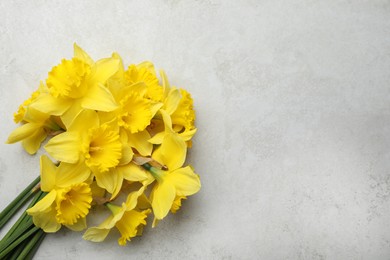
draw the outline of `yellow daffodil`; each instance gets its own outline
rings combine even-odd
[[[35,225],[41,228],[46,232],[55,232],[60,229],[61,225],[65,225],[73,230],[81,230],[85,228],[85,218],[88,213],[91,206],[92,198],[91,190],[88,184],[84,182],[88,179],[91,171],[82,164],[78,164],[74,165],[65,163],[61,163],[58,167],[53,164],[47,156],[41,156],[41,190],[49,193],[31,208],[26,212],[33,217],[33,221]]]
[[[7,143],[13,143],[21,141],[24,148],[29,154],[35,154],[39,148],[41,144],[46,138],[49,133],[55,132],[61,130],[61,128],[55,119],[48,114],[39,111],[35,109],[30,106],[34,101],[39,94],[43,91],[43,86],[41,83],[39,90],[34,92],[33,95],[20,106],[18,112],[14,115],[15,122],[21,122],[24,124],[19,127],[12,132],[8,138]]]
[[[169,115],[163,110],[161,110],[162,117],[163,115],[166,130],[161,145],[153,154],[153,159],[166,167],[166,170],[156,168],[146,164],[144,166],[153,176],[157,181],[151,193],[151,202],[155,218],[159,220],[164,218],[168,213],[172,206],[177,196],[189,196],[198,192],[201,186],[199,176],[193,172],[192,168],[189,166],[182,168],[186,157],[186,145],[183,139],[178,136],[172,129]]]
[[[149,125],[151,120],[156,112],[156,109],[153,109],[153,103],[147,99],[144,98],[135,93],[133,93],[126,96],[121,100],[120,105],[120,109],[118,112],[118,122],[119,126],[123,127],[131,133],[136,133],[145,129]]]
[[[181,206],[181,202],[184,198],[185,201],[187,198],[186,196],[180,196],[176,195],[175,199],[170,210],[172,213],[176,213],[180,208]]]
[[[161,101],[163,97],[163,88],[159,84],[159,82],[155,72],[154,65],[150,62],[144,62],[137,65],[130,65],[124,73],[125,83],[127,85],[131,85],[142,82],[146,85],[147,89],[145,97],[155,101]]]
[[[23,121],[26,111],[27,107],[39,96],[43,87],[43,83],[41,83],[40,86],[40,88],[36,91],[33,92],[31,96],[20,105],[17,112],[14,113],[14,121],[15,123],[19,123]]]
[[[150,138],[150,134],[146,130],[132,134],[122,129],[120,131],[120,139],[122,146],[122,157],[118,165],[109,169],[108,171],[102,172],[95,172],[96,179],[100,187],[104,187],[111,195],[111,199],[113,199],[117,196],[121,189],[123,181],[124,180],[135,182],[147,183],[150,179],[150,175],[148,175],[132,162],[134,152],[143,156],[151,156],[153,148],[153,145],[148,141]]]
[[[49,73],[46,83],[49,91],[46,93],[41,93],[32,105],[35,109],[52,115],[61,116],[63,121],[69,124],[82,109],[89,109],[101,111],[111,111],[115,109],[117,105],[111,93],[104,85],[109,78],[117,72],[119,64],[119,60],[112,57],[100,60],[95,62],[78,46],[74,43],[74,57],[70,60],[63,59],[61,63],[53,68]]]
[[[197,130],[194,125],[195,117],[192,97],[187,91],[171,86],[164,71],[160,71],[160,82],[157,76],[154,66],[150,61],[125,67],[119,54],[113,53],[111,57],[95,61],[75,43],[72,59],[64,59],[48,73],[47,79],[31,97],[23,102],[14,116],[14,122],[23,124],[11,133],[7,142],[12,143],[21,141],[25,149],[31,154],[36,152],[47,137],[51,138],[44,147],[47,153],[58,162],[53,163],[46,155],[40,157],[40,186],[36,187],[39,177],[22,192],[23,200],[29,199],[31,187],[38,192],[32,207],[27,210],[27,214],[31,216],[36,227],[22,223],[23,236],[28,233],[32,239],[38,239],[39,232],[56,232],[63,226],[78,231],[87,228],[86,219],[93,205],[104,205],[111,212],[110,216],[98,226],[88,228],[82,238],[96,242],[104,241],[113,228],[120,232],[118,243],[123,246],[134,237],[142,234],[148,215],[153,212],[154,216],[152,228],[170,212],[175,214],[181,207],[183,200],[199,191],[201,187],[200,179],[191,166],[184,166],[187,150],[191,145],[191,140]],[[3,242],[3,247],[8,246],[14,246],[12,241]],[[1,256],[11,255],[9,251],[2,251]],[[14,248],[24,254],[24,249]],[[15,200],[14,204],[22,201]],[[3,218],[0,225],[5,223]]]
[[[107,122],[111,121],[115,119],[117,123],[121,128],[125,129],[132,134],[140,132],[145,130],[158,110],[163,104],[151,100],[145,97],[146,89],[146,85],[143,83],[136,83],[136,84],[122,88],[122,89],[117,91],[115,95],[119,107],[115,110],[111,112],[100,112],[99,116],[102,122]]]
[[[180,134],[183,140],[187,142],[187,146],[190,147],[191,145],[191,139],[196,132],[196,129],[194,125],[195,119],[195,112],[193,108],[193,100],[191,96],[188,92],[183,89],[178,89],[175,87],[171,87],[167,78],[164,71],[161,71],[161,76],[165,95],[163,101],[163,105],[160,109],[165,111],[171,118],[172,125],[171,126],[174,131]],[[152,142],[155,144],[161,144],[161,139],[164,133],[161,133],[155,137]]]
[[[172,119],[166,111],[161,109],[159,113],[164,114],[162,123],[160,119],[160,121],[156,121],[153,126],[152,126],[150,131],[154,134],[152,138],[148,140],[151,143],[157,145],[161,144],[165,135],[170,132],[174,132],[175,133],[184,141],[185,141],[187,147],[191,147],[191,140],[192,138],[195,134],[197,130],[196,128],[189,130],[184,129],[184,131],[177,132],[174,128],[175,127],[172,123]]]
[[[163,105],[161,102],[163,91],[162,87],[158,84],[158,80],[155,74],[153,64],[149,62],[145,62],[138,65],[132,65],[128,67],[128,70],[124,71],[123,68],[122,60],[118,54],[114,53],[113,57],[119,60],[119,70],[108,80],[107,85],[119,107],[111,112],[99,112],[101,122],[108,122],[115,119],[120,127],[126,129],[129,133],[133,134],[144,131],[158,110]]]
[[[195,116],[195,112],[193,108],[193,100],[191,96],[186,90],[182,89],[180,89],[181,98],[179,103],[175,111],[171,114],[172,122],[173,125],[179,126],[178,132],[179,131],[181,131],[183,127],[187,130],[191,130],[195,128],[194,126]]]
[[[112,200],[117,196],[120,191],[122,187],[123,181],[126,180],[133,182],[139,182],[146,186],[150,184],[153,180],[150,174],[148,174],[137,165],[131,162],[128,164],[119,166],[112,168],[105,172],[95,172],[96,181],[99,186],[102,187],[110,193],[112,194],[110,200]]]
[[[143,225],[146,225],[146,220],[147,215],[151,212],[150,209],[142,210],[136,208],[139,197],[143,194],[145,187],[143,186],[140,190],[130,193],[127,198],[126,202],[122,203],[122,206],[118,206],[114,204],[110,203],[106,204],[113,214],[109,217],[98,226],[89,228],[83,236],[84,239],[89,240],[95,242],[102,242],[108,235],[112,228],[116,227],[122,236],[118,240],[119,245],[124,246],[132,238],[138,235]]]
[[[120,141],[118,130],[107,124],[100,125],[98,116],[96,112],[91,110],[83,110],[72,122],[69,126],[67,126],[68,131],[58,135],[52,138],[45,147],[46,151],[56,159],[64,162],[71,163],[85,162],[86,165],[93,171],[98,171],[102,172],[107,171],[109,168],[117,166],[122,156],[122,145]]]
[[[107,171],[103,172],[94,172],[99,186],[105,188],[111,195],[111,200],[115,198],[118,194],[122,186],[123,180],[126,180],[134,182],[140,182],[146,185],[150,183],[150,175],[146,174],[140,167],[131,162],[133,155],[133,148],[140,154],[144,156],[150,156],[153,148],[152,144],[147,141],[150,137],[147,131],[144,131],[133,134],[128,134],[123,129],[121,132],[121,142],[123,147],[128,147],[124,150],[131,149],[126,153],[129,155],[122,157],[121,161],[118,166],[111,168]]]

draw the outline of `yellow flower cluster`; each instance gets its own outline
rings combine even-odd
[[[32,96],[22,104],[14,115],[15,122],[23,124],[11,133],[7,142],[12,143],[21,141],[26,151],[31,154],[35,154],[44,140],[50,138],[44,147],[50,158],[44,154],[40,159],[41,190],[48,194],[26,212],[33,217],[34,224],[47,232],[57,232],[63,225],[73,230],[79,231],[87,228],[86,218],[89,214],[92,206],[104,207],[111,212],[109,217],[98,226],[88,228],[83,237],[88,240],[98,242],[103,241],[114,226],[122,234],[117,243],[124,245],[133,237],[141,234],[149,213],[154,215],[153,227],[170,212],[174,213],[180,208],[182,200],[198,192],[201,186],[199,177],[190,166],[183,166],[186,158],[187,148],[191,146],[191,140],[196,131],[194,124],[195,116],[191,95],[185,90],[170,86],[165,73],[161,71],[161,82],[157,77],[153,64],[149,62],[129,66],[125,69],[119,55],[115,53],[109,58],[93,61],[88,54],[75,44],[74,49],[74,56],[71,60],[64,59],[50,71],[46,80]]]

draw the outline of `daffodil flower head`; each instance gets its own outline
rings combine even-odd
[[[87,230],[83,236],[84,239],[89,240],[95,242],[100,242],[104,240],[107,236],[112,228],[116,227],[122,236],[118,240],[119,245],[126,245],[126,242],[137,235],[142,226],[146,224],[146,220],[147,215],[151,212],[150,209],[140,210],[136,208],[138,199],[144,191],[145,187],[144,185],[140,190],[130,193],[127,198],[126,202],[122,203],[122,206],[119,206],[112,203],[107,203],[106,205],[111,211],[112,215],[110,216],[97,227],[92,227]]]
[[[50,159],[46,156],[41,156],[41,190],[49,193],[31,208],[27,210],[27,213],[32,216],[35,225],[42,228],[46,232],[56,232],[63,224],[70,228],[80,230],[85,228],[85,218],[88,213],[91,206],[92,198],[92,193],[88,184],[84,182],[90,177],[90,170],[82,164],[72,164],[62,163],[58,166],[52,163]]]
[[[17,112],[14,113],[14,121],[15,123],[19,123],[23,120],[26,113],[26,110],[29,105],[39,96],[40,92],[39,90],[35,91],[34,91],[31,96],[20,105]],[[41,84],[42,86],[42,83]]]
[[[123,127],[128,130],[132,133],[135,133],[144,130],[149,124],[154,115],[152,108],[153,103],[149,100],[139,96],[137,93],[131,93],[121,100],[120,105],[120,112],[118,116],[118,122],[119,126]]]
[[[90,188],[88,184],[84,183],[80,183],[61,189],[57,190],[56,205],[56,212],[57,210],[56,218],[58,223],[66,225],[72,225],[76,223],[78,219],[86,217],[88,213],[91,206],[92,198],[92,193]]]
[[[139,229],[144,225],[146,225],[146,220],[145,220],[148,214],[150,214],[151,210],[147,209],[148,210],[140,211],[136,210],[124,211],[122,216],[119,221],[115,223],[115,227],[117,228],[121,235],[121,236],[118,240],[118,244],[122,246],[126,245],[127,241],[131,241],[129,240],[134,237],[139,233]],[[115,209],[111,210],[115,211]]]
[[[56,97],[71,98],[79,98],[85,95],[86,91],[88,90],[88,86],[84,80],[91,74],[91,66],[88,64],[77,58],[74,58],[70,60],[63,59],[61,63],[53,68],[49,73],[46,83],[52,96]]]
[[[41,143],[45,140],[48,135],[48,133],[57,132],[57,131],[61,132],[61,128],[53,118],[48,114],[38,111],[31,107],[27,107],[24,112],[23,120],[24,124],[16,129],[10,134],[8,138],[7,143],[13,143],[21,141],[24,148],[29,154],[35,154],[40,147]]]
[[[36,100],[39,95],[47,90],[42,82],[37,91],[34,92],[29,99],[25,100],[19,107],[18,111],[14,115],[14,121],[17,123],[22,123],[23,125],[19,127],[12,132],[8,138],[7,143],[13,143],[21,141],[24,148],[29,154],[35,154],[40,147],[41,143],[45,140],[47,136],[58,131],[62,130],[60,122],[50,115],[50,114],[39,111],[35,109],[31,106]]]
[[[107,171],[110,167],[114,167],[118,164],[122,154],[122,145],[119,138],[119,132],[109,124],[100,125],[98,116],[95,110],[84,110],[78,114],[78,115],[67,128],[69,128],[67,132],[58,135],[51,139],[45,147],[46,151],[56,159],[62,161],[70,163],[77,163],[81,161],[93,170],[103,171]]]
[[[171,114],[172,122],[175,125],[181,126],[185,128],[185,129],[192,130],[194,127],[195,116],[195,112],[193,108],[193,100],[190,94],[185,90],[184,89],[180,89],[181,97],[180,101],[175,111]]]
[[[157,101],[161,101],[163,96],[163,88],[159,84],[158,79],[156,76],[155,70],[153,64],[150,62],[144,62],[138,65],[130,65],[127,70],[124,74],[125,78],[126,85],[131,85],[136,83],[143,82],[147,86],[146,97],[152,100]]]
[[[185,196],[176,196],[174,201],[170,210],[172,213],[176,213],[180,208],[182,206],[181,202],[183,201],[181,200],[185,200],[188,198]]]
[[[110,128],[107,124],[102,125],[102,126],[94,128],[88,130],[88,136],[85,141],[83,150],[84,152],[85,161],[86,165],[91,168],[96,168],[102,172],[107,171],[109,168],[114,167],[118,164],[122,154],[122,145],[119,139],[119,133]]]
[[[170,116],[163,110],[161,110],[165,126],[165,132],[163,137],[161,146],[155,150],[155,151],[151,157],[162,165],[166,166],[166,170],[162,169],[158,169],[149,165],[145,167],[153,176],[157,181],[151,192],[150,198],[155,218],[159,220],[164,218],[172,207],[177,196],[189,196],[198,192],[201,186],[200,180],[198,175],[194,173],[191,167],[182,167],[185,161],[186,155],[186,145],[183,139],[176,133],[172,130]]]
[[[69,124],[83,109],[90,109],[100,111],[112,111],[116,109],[117,105],[111,93],[104,85],[108,79],[118,71],[120,61],[113,57],[99,60],[95,62],[81,48],[75,44],[74,47],[74,56],[71,60],[63,59],[61,63],[53,68],[49,73],[46,83],[49,90],[48,93],[41,93],[32,105],[36,109],[52,115],[60,116],[64,122]]]

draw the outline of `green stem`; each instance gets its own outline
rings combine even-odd
[[[34,227],[34,225],[30,216],[29,217],[28,215],[24,217],[24,221],[17,226],[17,227],[11,235],[5,239],[2,239],[0,242],[0,252],[3,250],[16,240],[23,235],[32,227]]]
[[[26,239],[10,251],[7,249],[12,243],[25,234],[29,232],[34,226],[31,215],[30,217],[25,210],[18,220],[11,228],[0,242],[0,252],[2,253],[3,250],[8,250],[8,254],[4,256],[7,259],[31,259],[37,249],[43,238],[44,237],[40,238],[46,233],[43,230],[39,229],[35,234],[33,238],[29,241]],[[43,198],[46,194],[45,192],[39,191],[29,205],[28,208],[30,208],[36,204],[39,200]],[[23,258],[19,258],[22,253]]]
[[[17,260],[23,260],[27,258],[27,256],[31,256],[31,258],[29,257],[30,260],[35,253],[43,239],[45,235],[45,232],[41,229],[39,229],[34,235],[34,236],[28,243],[24,248],[17,258]]]
[[[4,250],[2,249],[0,249],[0,259],[1,259],[14,249],[17,246],[26,239],[34,233],[38,231],[40,228],[35,226],[34,227],[20,237],[12,243],[5,248]]]
[[[16,237],[12,235],[15,233],[13,232],[15,232],[20,229],[20,225],[23,223],[24,225],[31,217],[27,215],[26,211],[24,211],[20,218],[17,221],[11,228],[0,242],[0,245],[5,241],[9,239],[11,236]],[[42,198],[45,193],[41,191],[39,191],[34,198],[27,208],[29,208],[33,206]],[[23,232],[16,232],[20,234]]]
[[[5,258],[11,260],[16,260],[21,253],[27,245],[30,242],[26,240],[26,241],[23,242],[17,246],[14,250],[15,251],[10,252]]]
[[[151,174],[159,183],[161,180],[161,179],[163,171],[159,169],[154,167],[148,163],[146,163],[142,165],[143,168],[151,173]]]
[[[35,186],[39,183],[40,179],[40,177],[38,177],[28,186],[0,213],[0,229],[4,226],[13,215],[25,204],[38,189],[35,189]]]
[[[8,211],[8,212],[0,221],[0,229],[8,222],[19,209],[22,206],[27,202],[27,200],[31,198],[32,193],[27,195],[18,202],[12,210]]]
[[[42,233],[41,236],[34,246],[30,251],[26,258],[27,259],[32,259],[39,247],[46,235],[46,234],[42,229]]]

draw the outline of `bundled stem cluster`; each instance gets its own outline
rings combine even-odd
[[[40,244],[44,238],[46,233],[40,228],[35,226],[30,215],[29,217],[25,210],[23,213],[5,235],[0,242],[0,259],[31,259],[37,250]],[[38,177],[9,204],[0,214],[0,229],[16,214],[21,207],[31,200],[28,209],[35,205],[38,201],[44,197],[45,193],[40,190],[39,186],[40,177]]]

